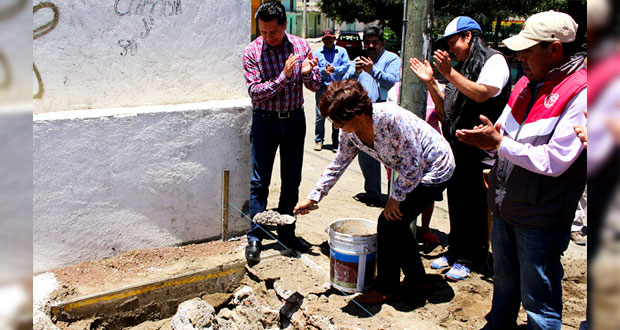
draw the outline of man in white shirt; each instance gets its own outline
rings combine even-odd
[[[560,329],[562,324],[562,286],[563,268],[560,259],[570,240],[570,229],[577,204],[586,184],[586,155],[573,127],[587,124],[583,111],[587,105],[587,77],[583,55],[571,56],[572,43],[575,39],[577,25],[569,15],[552,11],[534,14],[525,23],[524,28],[519,34],[503,41],[507,47],[518,52],[518,59],[523,65],[525,75],[516,83],[504,112],[494,125],[488,118],[481,116],[482,125],[457,131],[457,137],[462,141],[488,151],[497,152],[497,160],[489,176],[489,188],[488,203],[493,215],[492,244],[494,267],[494,287],[492,309],[486,316],[487,324],[483,329],[509,329],[515,326],[521,302],[528,316],[528,329]]]

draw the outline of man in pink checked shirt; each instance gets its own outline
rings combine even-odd
[[[282,214],[293,215],[293,210],[298,200],[299,188],[303,159],[304,142],[306,127],[303,105],[303,86],[314,92],[320,88],[321,80],[317,65],[318,60],[312,57],[310,46],[307,40],[286,33],[287,20],[284,6],[279,1],[266,1],[258,9],[256,15],[260,36],[246,47],[243,53],[243,65],[247,88],[252,101],[253,115],[250,136],[252,160],[252,174],[250,184],[250,218],[266,209],[274,160],[278,146],[280,151],[282,186],[277,211]],[[251,265],[260,261],[261,243],[266,233],[252,221],[251,227],[247,234],[248,244],[245,253],[246,258]],[[280,242],[289,248],[304,252],[309,250],[308,246],[295,236],[295,223],[277,226],[277,231]]]

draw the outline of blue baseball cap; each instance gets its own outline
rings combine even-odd
[[[454,19],[446,26],[444,34],[441,38],[437,39],[436,42],[442,41],[446,38],[455,34],[466,31],[470,31],[475,30],[482,31],[480,25],[473,19],[467,16],[459,16]]]

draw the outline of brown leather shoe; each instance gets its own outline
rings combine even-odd
[[[363,305],[375,305],[382,304],[386,302],[390,302],[398,300],[397,294],[385,294],[381,293],[373,289],[355,298],[354,300],[359,303]]]

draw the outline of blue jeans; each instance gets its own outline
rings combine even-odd
[[[380,162],[361,151],[360,151],[358,155],[358,159],[361,170],[365,180],[364,185],[364,189],[367,195],[377,198],[381,197],[381,167]]]
[[[299,189],[301,178],[306,127],[304,110],[296,110],[290,118],[280,119],[274,116],[254,112],[250,134],[252,165],[252,174],[250,184],[250,204],[249,209],[251,218],[266,209],[273,166],[277,149],[280,148],[281,181],[281,189],[278,207],[278,213],[293,215],[294,207],[298,201]],[[285,242],[294,238],[295,224],[277,226],[278,237]],[[252,222],[251,227],[247,234],[248,241],[256,241],[266,237],[265,232]]]
[[[564,273],[560,258],[568,246],[570,239],[570,224],[563,224],[547,229],[537,229],[508,223],[498,217],[494,217],[491,240],[492,244],[494,269],[494,287],[491,311],[486,315],[487,325],[482,329],[510,329],[516,325],[516,321],[521,302],[527,314],[527,329],[560,329],[562,313],[562,292],[561,281]]]
[[[325,134],[325,117],[322,117],[319,106],[321,97],[325,92],[327,90],[327,86],[321,86],[319,90],[315,94],[316,105],[315,110],[316,117],[315,122],[315,137],[314,141],[323,143]],[[339,130],[335,128],[332,123],[332,143],[334,146],[338,144],[338,140]]]

